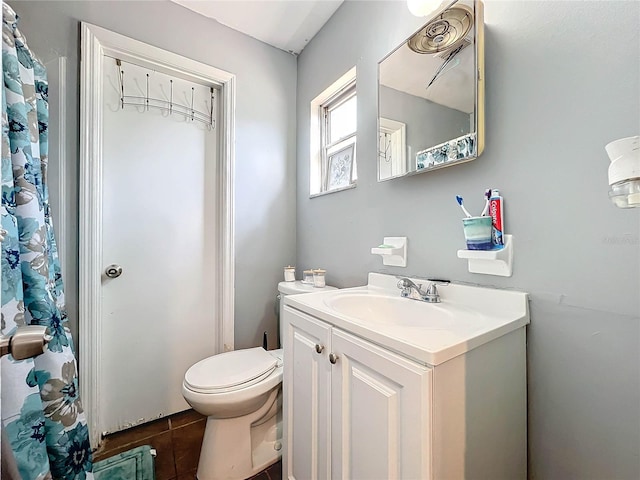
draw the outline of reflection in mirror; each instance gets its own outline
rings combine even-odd
[[[379,122],[379,176],[385,178],[393,177],[405,174],[407,172],[406,153],[406,126],[404,123],[380,117]]]
[[[459,0],[426,24],[379,63],[379,141],[378,176],[379,181],[465,162],[474,159],[482,152],[484,145],[483,34],[482,2],[470,0]]]

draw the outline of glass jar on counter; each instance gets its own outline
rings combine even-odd
[[[303,276],[302,283],[307,284],[313,285],[314,283],[314,271],[312,270],[304,270],[303,272]]]
[[[325,279],[326,270],[322,269],[316,269],[314,270],[313,271],[313,281],[314,287],[322,288],[326,286]]]
[[[294,282],[295,280],[295,267],[289,266],[285,267],[284,268],[284,280],[287,282]]]

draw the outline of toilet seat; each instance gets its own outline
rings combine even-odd
[[[227,352],[203,359],[192,366],[185,374],[184,385],[194,392],[209,394],[223,393],[236,391],[258,383],[273,373],[278,365],[278,359],[260,347]]]

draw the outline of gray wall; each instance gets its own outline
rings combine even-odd
[[[640,209],[619,210],[608,199],[606,144],[614,139],[640,134],[640,2],[488,1],[486,5],[486,150],[479,159],[467,164],[377,184],[376,179],[377,62],[420,26],[420,19],[411,16],[404,2],[345,2],[298,58],[297,266],[327,268],[327,282],[342,287],[366,284],[368,271],[435,277],[525,291],[531,293],[531,324],[528,330],[529,475],[537,479],[638,479],[640,470]],[[357,68],[358,120],[358,186],[354,189],[309,199],[309,102],[354,64]],[[505,198],[505,229],[515,237],[515,264],[512,278],[469,274],[465,261],[456,258],[456,250],[463,247],[460,210],[453,197],[460,193],[471,210],[478,213],[483,207],[482,192],[489,187],[500,188]],[[379,256],[370,255],[370,248],[381,243],[384,236],[406,235],[409,240],[408,268],[383,267]]]
[[[71,271],[65,273],[67,301],[72,329],[77,332],[77,226],[78,203],[77,196],[79,100],[79,21],[86,21],[136,39],[236,74],[237,82],[236,101],[235,228],[236,263],[235,344],[237,348],[261,345],[262,331],[268,330],[271,344],[275,347],[276,331],[273,307],[277,283],[282,277],[282,267],[295,262],[295,191],[291,186],[295,181],[295,116],[296,58],[288,54],[170,2],[108,2],[102,1],[80,2],[61,1],[39,2],[15,2],[9,2],[21,18],[19,26],[31,47],[44,62],[61,55],[68,58],[68,119],[67,130],[73,137],[72,148],[67,159],[69,200],[67,207],[72,224],[67,232],[58,233],[58,240],[66,243],[68,252],[73,259]]]
[[[406,137],[408,162],[415,170],[415,154],[420,151],[466,134],[470,132],[470,115],[455,109],[444,106],[414,95],[387,87],[381,86],[379,94],[380,108],[380,117],[386,118],[405,123],[406,127]]]

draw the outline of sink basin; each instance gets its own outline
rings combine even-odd
[[[474,315],[472,311],[463,312],[458,308],[454,308],[450,305],[424,302],[407,298],[367,293],[353,293],[331,296],[324,300],[325,305],[338,313],[364,322],[371,323],[404,326],[414,326],[432,329],[443,329],[449,327],[455,318],[457,323],[465,320],[462,316]]]
[[[405,356],[433,366],[438,365],[481,345],[529,324],[527,293],[456,284],[449,284],[438,289],[443,302],[433,304],[400,296],[396,276],[370,272],[368,284],[364,286],[283,297],[285,309],[291,308],[302,312],[351,334],[358,336]]]

